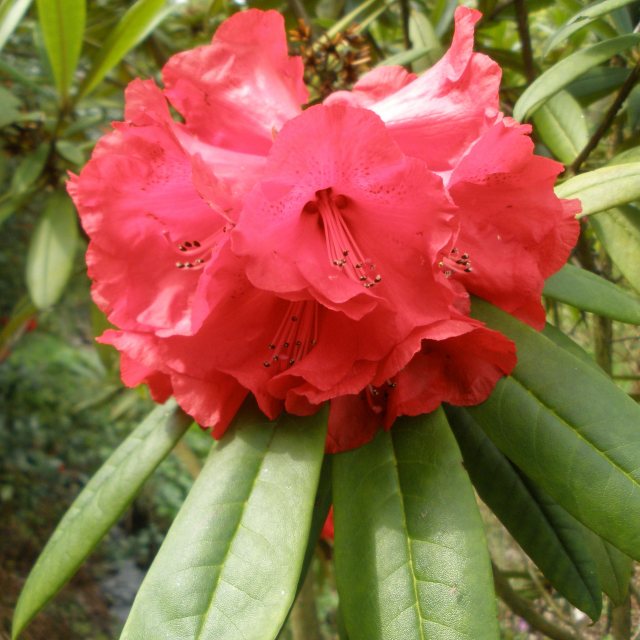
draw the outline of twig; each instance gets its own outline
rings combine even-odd
[[[528,22],[528,14],[525,2],[527,0],[515,0],[515,9],[517,21],[517,26],[521,44],[521,49],[524,67],[525,75],[529,83],[533,82],[536,76],[535,65],[533,56],[531,40]]]
[[[578,636],[555,625],[546,619],[532,608],[526,600],[518,595],[512,588],[506,578],[502,576],[498,568],[492,563],[496,591],[498,595],[512,611],[522,618],[532,627],[544,634],[552,640],[579,640]]]
[[[403,36],[404,46],[406,50],[410,50],[412,46],[409,29],[410,9],[408,0],[400,0],[401,15]]]
[[[634,87],[640,77],[640,58],[635,66],[621,87],[615,99],[607,111],[600,124],[591,137],[583,149],[569,167],[565,173],[568,176],[577,173],[582,165],[596,147],[615,119],[618,112]]]

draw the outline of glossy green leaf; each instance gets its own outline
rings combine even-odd
[[[390,432],[381,431],[372,442],[355,450],[335,455],[333,479],[336,578],[345,624],[351,640],[460,639],[495,640],[499,638],[491,573],[482,523],[469,479],[462,465],[460,453],[442,410],[431,414],[398,420]]]
[[[63,192],[56,192],[49,198],[45,211],[34,232],[29,245],[26,267],[26,281],[30,296],[36,306],[40,309],[48,308],[60,298],[72,271],[77,244],[78,232],[75,210],[68,195]]]
[[[54,76],[56,87],[61,97],[65,99],[73,82],[73,77],[81,51],[86,18],[86,0],[37,0],[37,4],[39,21],[48,57]]]
[[[555,300],[571,305],[579,309],[587,311],[622,322],[634,324],[640,324],[640,300],[623,289],[609,281],[586,270],[567,264],[559,271],[548,279],[545,284],[544,295]],[[637,227],[638,244],[635,245],[635,253],[631,251],[630,258],[638,256],[640,251],[640,219]],[[637,270],[640,278],[640,267],[636,259],[632,264]],[[611,214],[608,213],[593,217],[593,221]]]
[[[554,48],[574,33],[586,27],[594,21],[611,12],[634,2],[636,0],[604,0],[592,4],[577,13],[550,37],[545,44],[543,54],[545,56]]]
[[[554,65],[534,81],[524,92],[514,107],[514,118],[520,121],[524,121],[543,103],[587,70],[609,59],[613,56],[640,43],[640,34],[630,34],[607,40],[578,51],[566,57]]]
[[[153,410],[149,415],[106,461],[85,487],[64,516],[44,549],[26,582],[19,599],[14,616],[12,637],[16,638],[36,614],[63,586],[127,508],[143,484],[182,436],[192,421],[177,409],[175,402],[169,401],[164,405]]]
[[[88,73],[81,86],[78,97],[83,97],[93,90],[102,80],[122,59],[127,53],[148,36],[151,31],[173,10],[173,6],[167,3],[167,0],[137,0],[128,10],[109,35],[100,49]]]
[[[430,21],[421,11],[411,10],[409,18],[409,36],[413,48],[425,49],[426,53],[412,62],[412,68],[414,72],[418,73],[425,70],[434,64],[442,56],[442,48],[439,40]]]
[[[640,407],[605,375],[557,345],[548,338],[485,302],[477,300],[473,306],[473,315],[516,341],[518,363],[511,376],[500,380],[488,400],[468,410],[496,445],[552,498],[585,525],[632,557],[640,558],[640,466]]]
[[[615,208],[591,217],[590,222],[603,245],[614,263],[630,284],[640,293],[640,210],[636,207],[628,207]]]
[[[212,451],[173,524],[139,591],[121,637],[127,640],[188,639],[245,640],[263,640],[277,635],[293,601],[304,556],[323,457],[326,428],[326,411],[305,419],[285,415],[272,424],[253,406],[242,409],[230,430]]]
[[[588,105],[597,100],[608,95],[622,85],[628,77],[630,73],[630,69],[626,68],[612,67],[594,67],[567,85],[566,90],[572,94],[582,105]]]
[[[542,334],[561,348],[567,351],[587,365],[594,368],[599,371],[602,371],[593,357],[565,333],[556,327],[547,323],[542,332]]]
[[[640,199],[640,162],[632,162],[619,165],[607,166],[578,175],[564,182],[556,187],[556,194],[561,198],[580,198],[582,205],[582,211],[577,217],[582,217],[607,210]]]
[[[0,3],[0,52],[12,34],[22,18],[29,8],[33,0],[3,0]]]
[[[425,47],[421,47],[417,48],[412,48],[408,50],[399,52],[385,59],[375,66],[381,66],[398,65],[402,66],[410,64],[428,54],[429,49]]]
[[[536,132],[544,143],[560,161],[566,164],[571,164],[586,145],[589,139],[589,135],[585,115],[579,103],[566,91],[560,91],[535,111],[533,118]]]
[[[603,591],[611,600],[615,607],[624,603],[628,595],[630,581],[633,570],[633,562],[631,558],[589,530],[585,529],[590,552],[596,564],[599,579]]]
[[[602,600],[596,565],[591,558],[582,526],[549,498],[532,489],[522,476],[492,442],[469,413],[459,407],[447,407],[447,414],[462,453],[465,466],[479,495],[500,520],[518,543],[556,589],[575,606],[585,612],[594,620],[600,616]]]

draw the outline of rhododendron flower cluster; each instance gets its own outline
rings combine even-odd
[[[367,442],[380,426],[390,428],[397,416],[432,412],[442,401],[466,406],[484,401],[499,378],[512,370],[517,359],[512,342],[469,316],[469,293],[485,298],[538,329],[545,323],[540,299],[544,280],[563,265],[577,237],[577,202],[558,200],[552,189],[562,165],[534,154],[528,128],[499,113],[500,67],[487,57],[473,52],[473,32],[480,13],[461,7],[456,12],[453,45],[438,63],[419,77],[399,67],[379,67],[363,76],[351,91],[337,91],[320,104],[303,109],[308,99],[300,58],[288,56],[283,20],[277,12],[252,10],[238,13],[221,25],[211,44],[173,56],[162,70],[163,89],[150,80],[136,80],[127,88],[125,118],[98,143],[89,164],[68,185],[90,239],[87,260],[95,301],[116,327],[100,339],[120,350],[122,378],[128,386],[145,382],[158,402],[173,394],[188,413],[219,438],[249,392],[270,419],[285,410],[298,415],[312,414],[325,401],[331,401],[327,450],[336,452]]]

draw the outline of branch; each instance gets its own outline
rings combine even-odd
[[[535,79],[536,73],[534,61],[530,34],[528,22],[528,13],[526,7],[525,0],[515,0],[515,10],[517,21],[517,26],[521,44],[521,49],[526,79],[530,84]]]
[[[620,89],[615,99],[609,108],[599,126],[593,134],[587,144],[567,170],[566,175],[576,174],[582,165],[596,147],[613,122],[618,112],[634,87],[640,77],[640,58]]]
[[[533,609],[525,599],[521,597],[513,590],[508,581],[500,572],[498,568],[492,564],[496,593],[511,610],[526,621],[529,625],[547,636],[553,640],[578,640],[578,636],[555,625],[549,621]]]

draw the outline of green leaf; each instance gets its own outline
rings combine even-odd
[[[545,56],[560,43],[565,40],[574,33],[584,28],[596,20],[618,8],[623,7],[635,1],[636,0],[603,0],[603,1],[592,4],[577,13],[550,37],[545,44],[543,52],[543,56]]]
[[[7,89],[0,87],[0,128],[1,128],[20,119],[22,115],[20,111],[21,101]]]
[[[577,308],[619,321],[639,325],[640,323],[640,300],[623,289],[603,278],[583,269],[567,264],[559,271],[548,279],[545,284],[544,295],[555,300],[571,305]],[[630,256],[637,256],[640,249],[640,219],[636,232],[638,236],[638,244]],[[640,267],[635,259],[633,266],[637,268],[640,277]],[[597,216],[593,220],[603,216]]]
[[[579,103],[566,91],[560,91],[534,112],[533,119],[536,131],[544,143],[560,161],[566,164],[571,164],[589,141],[589,135],[585,116]]]
[[[619,88],[626,80],[630,73],[630,69],[617,67],[594,67],[567,85],[566,90],[572,94],[583,106],[588,105],[597,100],[608,95],[613,91]]]
[[[399,52],[390,56],[379,63],[375,66],[386,66],[395,65],[404,66],[412,63],[428,54],[431,49],[424,47],[419,47]]]
[[[634,207],[627,206],[613,209],[591,217],[590,222],[604,247],[616,266],[636,291],[640,292],[640,261],[638,257],[640,253],[640,210]]]
[[[579,198],[582,203],[582,211],[577,217],[582,217],[607,210],[631,202],[640,198],[640,162],[634,162],[619,165],[607,166],[578,175],[557,186],[555,190],[559,198]]]
[[[106,38],[80,88],[78,98],[84,97],[98,85],[109,71],[115,67],[127,53],[148,36],[151,31],[168,15],[173,11],[174,5],[167,4],[167,0],[137,0],[127,11],[117,25]]]
[[[57,90],[64,101],[72,85],[73,77],[81,51],[86,18],[86,0],[37,0],[38,14],[40,24],[48,57],[53,73]]]
[[[600,538],[597,534],[585,529],[590,552],[596,563],[599,579],[603,590],[611,600],[615,607],[624,603],[628,594],[630,581],[633,568],[633,562],[630,557]]]
[[[511,376],[500,381],[487,401],[468,410],[496,445],[551,497],[582,523],[632,557],[640,558],[640,469],[640,407],[605,375],[560,347],[548,338],[487,303],[477,300],[473,307],[473,315],[514,340],[518,354],[518,363]]]
[[[520,121],[527,119],[540,105],[586,71],[607,60],[619,53],[638,44],[640,40],[640,34],[629,34],[604,41],[578,51],[566,57],[554,65],[534,81],[524,92],[514,107],[514,118]]]
[[[426,16],[421,12],[414,9],[410,11],[409,22],[409,36],[413,48],[426,49],[427,53],[413,61],[413,71],[417,73],[425,70],[434,64],[442,56],[442,47],[432,25]]]
[[[0,3],[0,52],[12,34],[22,18],[29,8],[33,0],[3,0]]]
[[[272,424],[256,409],[251,406],[241,410],[232,428],[212,451],[173,524],[138,593],[121,639],[142,640],[172,639],[263,640],[277,635],[293,601],[303,560],[323,456],[326,431],[326,411],[305,419],[285,415]]]
[[[32,300],[39,309],[44,309],[53,305],[61,296],[72,271],[77,243],[78,233],[75,210],[68,195],[63,192],[56,192],[49,198],[45,211],[34,232],[29,245],[26,267],[26,282]]]
[[[16,170],[13,176],[11,186],[11,190],[16,196],[25,193],[40,176],[44,169],[49,153],[50,147],[48,143],[42,143],[32,153],[25,155]]]
[[[182,436],[192,421],[179,411],[174,401],[169,401],[163,406],[157,407],[113,453],[88,483],[66,513],[51,537],[30,574],[21,593],[14,616],[12,638],[16,638],[36,614],[63,586],[127,508],[143,484]]]
[[[335,455],[333,482],[335,539],[334,544],[336,579],[346,627],[351,640],[424,639],[454,639],[495,640],[499,638],[491,573],[482,523],[469,479],[462,465],[460,453],[442,410],[431,414],[398,420],[390,432],[381,431],[372,442],[355,450]]]
[[[583,527],[549,498],[530,486],[521,475],[491,441],[470,414],[461,408],[447,406],[447,414],[462,453],[465,467],[479,495],[500,520],[518,543],[556,589],[575,606],[585,612],[595,621],[599,616],[603,605],[596,567],[589,554]]]

